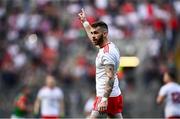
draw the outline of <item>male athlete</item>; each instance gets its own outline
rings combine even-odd
[[[165,117],[171,119],[175,119],[179,118],[180,119],[180,86],[179,84],[175,82],[176,76],[174,71],[172,70],[169,71],[164,74],[163,80],[165,84],[166,85],[162,86],[159,92],[159,94],[157,98],[157,103],[160,104],[161,104],[164,100],[166,104],[165,107]]]
[[[41,115],[42,119],[58,119],[58,118],[63,116],[64,114],[64,102],[63,98],[64,96],[62,91],[58,86],[57,88],[56,83],[54,77],[50,75],[47,75],[46,80],[46,84],[43,88],[42,87],[38,93],[37,98],[35,102],[34,111],[35,114],[38,114],[39,112],[39,107],[41,110]]]
[[[29,99],[30,93],[31,91],[29,87],[25,85],[26,86],[23,86],[20,93],[19,93],[15,99],[14,104],[13,115],[12,113],[11,119],[18,119],[22,118],[20,119],[26,118],[31,111],[31,108],[29,104]]]
[[[89,38],[94,45],[99,48],[99,51],[96,58],[96,98],[94,104],[93,110],[90,117],[93,118],[97,118],[101,116],[102,114],[106,114],[108,118],[122,118],[122,97],[120,89],[118,85],[118,79],[116,73],[119,66],[119,62],[120,56],[118,48],[108,39],[108,28],[107,24],[101,21],[100,22],[96,22],[91,25],[89,23],[86,18],[85,13],[86,12],[82,9],[80,13],[78,14],[82,24]]]

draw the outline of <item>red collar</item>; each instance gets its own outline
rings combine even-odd
[[[107,43],[100,47],[101,48],[105,47],[107,45],[111,43],[109,42],[107,42]]]

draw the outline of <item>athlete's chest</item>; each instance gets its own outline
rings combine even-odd
[[[58,91],[53,91],[47,90],[43,92],[43,98],[46,99],[58,99],[59,97],[58,93],[56,92]]]
[[[96,68],[99,68],[103,66],[102,57],[103,59],[103,54],[100,50],[97,54],[95,64],[96,64]]]

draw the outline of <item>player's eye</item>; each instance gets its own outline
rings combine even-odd
[[[96,31],[94,31],[94,34],[98,34],[98,32]]]

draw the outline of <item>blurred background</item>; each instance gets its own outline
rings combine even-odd
[[[180,1],[178,0],[0,0],[0,117],[10,117],[13,109],[13,101],[19,92],[20,87],[26,84],[31,87],[31,93],[30,104],[33,106],[38,91],[44,84],[46,74],[50,73],[55,76],[59,87],[64,91],[65,113],[64,117],[85,117],[84,108],[86,102],[95,88],[95,58],[98,50],[92,46],[78,18],[78,14],[82,6],[87,13],[88,19],[90,23],[99,20],[106,22],[109,27],[109,37],[118,47],[122,56],[127,58],[128,62],[122,61],[118,73],[121,89],[124,96],[124,108],[123,117],[145,117],[163,117],[163,106],[157,105],[155,101],[160,87],[163,85],[162,78],[163,74],[167,69],[167,67],[174,67],[178,69],[179,78],[180,76]],[[32,117],[33,113],[29,113],[27,116]],[[129,60],[131,56],[134,60]]]

